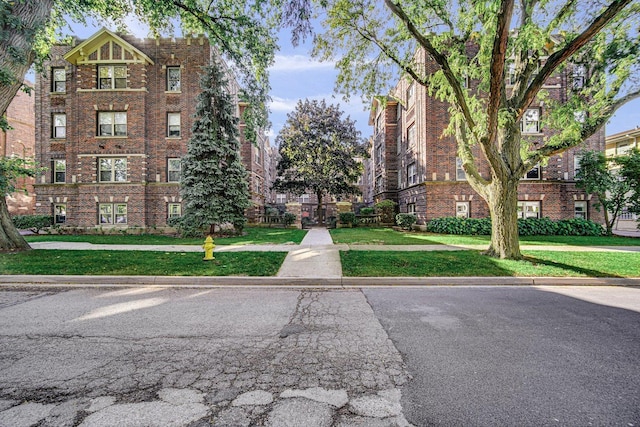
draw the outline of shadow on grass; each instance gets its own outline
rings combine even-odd
[[[529,262],[533,265],[539,264],[551,267],[575,272],[589,277],[610,277],[619,278],[626,277],[620,275],[582,267],[577,266],[538,258],[531,256],[524,256],[523,261]]]

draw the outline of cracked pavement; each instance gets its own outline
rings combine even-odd
[[[409,426],[402,413],[400,388],[409,379],[401,357],[360,290],[212,289],[208,290],[143,287],[126,289],[20,290],[0,291],[0,426],[216,426]]]

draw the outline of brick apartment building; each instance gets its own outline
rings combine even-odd
[[[179,185],[181,171],[180,158],[185,154],[194,118],[201,67],[209,64],[216,54],[205,37],[166,39],[143,39],[117,34],[104,28],[86,40],[53,47],[43,75],[36,80],[36,159],[50,170],[36,182],[36,213],[54,215],[56,224],[82,229],[109,228],[163,228],[168,218],[181,215],[182,209]],[[256,147],[241,137],[243,161],[248,171],[255,209],[248,210],[251,217],[264,203],[264,139]],[[229,91],[237,101],[238,85],[229,71]],[[237,103],[238,116],[244,107]]]
[[[469,185],[457,154],[457,146],[454,136],[442,136],[449,122],[448,105],[430,96],[423,86],[401,79],[393,90],[385,106],[377,100],[373,102],[369,124],[375,128],[371,148],[373,194],[374,202],[389,199],[396,201],[401,212],[415,213],[420,225],[433,218],[452,216],[481,218],[490,216],[487,204]],[[574,175],[579,159],[577,154],[581,149],[605,150],[604,130],[600,130],[581,146],[550,158],[547,165],[533,168],[519,184],[519,216],[524,217],[548,217],[554,220],[577,217],[601,221],[601,214],[591,207],[591,196],[575,186]],[[582,70],[567,69],[550,78],[544,87],[552,99],[563,100],[573,84],[579,84]],[[540,120],[544,105],[534,104],[528,109],[521,128],[524,136],[540,141],[549,134],[549,130],[542,128]],[[474,147],[479,170],[483,177],[490,177],[488,165],[478,147]],[[437,71],[437,64],[419,51],[427,72]],[[473,89],[474,81],[469,83]]]
[[[7,109],[6,114],[7,121],[12,128],[6,131],[0,131],[0,156],[27,158],[34,156],[35,134],[34,129],[35,125],[34,96],[19,90]],[[13,215],[28,215],[33,214],[35,206],[34,182],[34,178],[19,178],[16,185],[19,190],[9,195],[6,199],[9,213]],[[24,82],[28,87],[33,85],[29,82]]]

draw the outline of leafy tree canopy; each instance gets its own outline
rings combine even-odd
[[[343,196],[360,193],[356,184],[363,171],[363,165],[358,159],[364,158],[367,154],[355,124],[349,117],[343,118],[339,106],[327,105],[325,101],[307,100],[298,102],[294,111],[287,116],[287,120],[276,139],[281,157],[277,166],[278,175],[274,184],[274,189],[300,194],[310,191],[318,196],[318,206],[321,206],[323,195]]]
[[[612,235],[613,227],[619,215],[629,202],[629,197],[630,185],[629,181],[619,176],[619,172],[610,167],[610,163],[614,163],[616,161],[609,161],[603,152],[589,151],[583,151],[581,155],[578,171],[575,178],[577,187],[584,189],[587,193],[596,195],[598,199],[593,206],[598,210],[602,209],[605,219],[605,226],[608,235]]]
[[[325,31],[316,38],[315,53],[320,58],[336,60],[339,73],[336,89],[346,94],[361,93],[370,96],[387,93],[389,83],[401,75],[426,87],[430,95],[450,104],[450,124],[446,132],[456,137],[460,157],[470,185],[488,203],[492,218],[492,241],[488,254],[508,258],[520,258],[516,219],[517,183],[531,168],[549,157],[576,146],[600,129],[620,106],[640,95],[640,80],[638,75],[640,46],[639,28],[640,4],[631,0],[581,0],[548,1],[534,0],[447,1],[439,0],[384,0],[384,8],[375,0],[325,0],[318,2],[326,14]],[[548,133],[542,142],[522,135],[519,124],[530,105],[544,103],[541,120]],[[551,98],[544,84],[551,77],[566,70],[569,76],[576,75],[576,84],[559,100]],[[481,176],[472,149],[478,145],[491,170],[491,176]],[[473,84],[464,85],[469,78]]]

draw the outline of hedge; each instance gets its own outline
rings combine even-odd
[[[589,220],[577,218],[553,221],[548,218],[529,218],[525,219],[518,219],[518,230],[520,236],[546,235],[583,236],[598,236],[603,235],[604,231],[601,225]],[[442,234],[471,235],[491,235],[491,222],[490,218],[469,218],[443,217],[430,220],[427,224],[427,231]]]
[[[37,234],[41,229],[50,227],[53,223],[53,217],[46,215],[20,215],[12,217],[12,221],[16,228],[26,230],[30,230]]]

